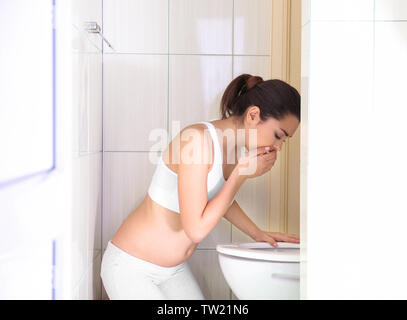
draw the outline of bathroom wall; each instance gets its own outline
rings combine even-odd
[[[221,96],[232,79],[244,72],[259,75],[266,79],[270,79],[271,0],[200,0],[196,1],[182,0],[103,0],[103,31],[107,39],[113,44],[114,50],[105,45],[103,59],[103,214],[102,225],[103,249],[125,219],[145,197],[156,165],[149,160],[150,155],[158,155],[163,149],[151,147],[158,142],[148,139],[153,128],[163,128],[172,136],[176,135],[179,129],[191,123],[217,118]],[[217,260],[216,244],[253,240],[234,227],[223,218],[210,234],[199,244],[198,248],[188,261],[207,299],[235,299],[224,279]],[[251,219],[261,228],[266,230],[269,224],[269,214],[270,174],[248,180],[238,192],[236,199]],[[178,121],[179,128],[173,130],[172,123]],[[107,295],[103,289],[103,299]]]
[[[76,0],[71,2],[72,18],[71,26],[72,30],[72,95],[73,125],[72,158],[73,189],[72,202],[73,207],[70,219],[70,235],[71,239],[70,248],[71,254],[67,268],[71,274],[70,281],[69,299],[101,299],[101,291],[100,267],[101,259],[101,225],[102,203],[102,58],[102,38],[97,34],[87,33],[84,29],[84,22],[93,21],[102,26],[102,0],[85,1]]]
[[[301,192],[301,241],[301,299],[406,299],[407,270],[407,254],[405,248],[405,230],[407,206],[405,200],[405,182],[407,178],[404,123],[406,118],[407,103],[404,95],[407,71],[407,2],[399,0],[328,1],[324,0],[303,0],[302,43],[302,81]]]

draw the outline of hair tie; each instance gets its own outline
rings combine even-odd
[[[259,83],[260,83],[264,81],[261,76],[253,76],[249,77],[246,83],[247,90],[249,90],[255,86]]]

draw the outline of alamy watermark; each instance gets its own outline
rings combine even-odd
[[[166,129],[162,128],[156,128],[151,130],[149,136],[149,141],[158,141],[150,147],[149,157],[150,163],[157,164],[168,144],[172,141],[171,148],[171,163],[179,165],[181,161],[186,164],[210,164],[213,157],[215,162],[223,160],[221,159],[216,159],[212,156],[212,150],[216,146],[211,142],[213,141],[208,128],[205,128],[203,138],[199,131],[193,128],[186,128],[181,133],[181,128],[180,121],[172,121],[171,126],[172,138],[168,139],[168,133]],[[228,150],[226,164],[235,164],[237,160],[241,159],[247,151],[257,148],[257,129],[248,129],[248,149],[246,151],[245,142],[246,137],[244,129],[237,129],[236,132],[232,129],[223,130],[216,128],[216,132],[218,136],[221,150],[223,150],[223,142],[226,137],[226,150]],[[247,166],[239,167],[239,175],[249,175],[254,173],[257,168],[257,161],[250,161]],[[166,152],[164,160],[169,162],[169,152]],[[181,153],[179,151],[182,143],[184,146]],[[235,145],[240,146],[237,150],[237,158]]]

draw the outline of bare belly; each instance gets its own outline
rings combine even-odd
[[[177,265],[188,259],[192,254],[198,244],[189,239],[183,230],[180,215],[157,204],[147,194],[142,202],[125,220],[110,241],[116,246],[133,256],[161,266],[169,267]]]

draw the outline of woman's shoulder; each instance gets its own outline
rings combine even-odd
[[[203,123],[194,123],[184,127],[179,133],[180,137],[180,155],[185,154],[189,154],[191,150],[193,155],[200,157],[205,156],[204,163],[208,166],[210,166],[212,162],[212,153],[213,147],[211,141],[210,133],[208,131],[208,127]],[[196,153],[192,150],[200,150],[201,152]]]
[[[203,138],[205,134],[208,134],[207,129],[208,131],[208,127],[203,123],[193,123],[188,125],[181,129],[179,133],[177,138],[181,138],[181,141],[187,142],[191,140],[193,138],[191,137],[196,137]],[[198,143],[200,142],[199,139],[195,139],[195,142]]]
[[[184,127],[181,131],[188,129],[193,129],[202,130],[207,128],[206,124],[199,122],[195,123],[193,123],[188,125]]]
[[[178,172],[178,164],[180,163],[182,154],[189,154],[193,150],[199,150],[204,151],[203,154],[211,154],[212,147],[205,135],[207,127],[204,123],[193,123],[186,126],[179,131],[173,138],[168,145],[163,154],[164,163],[172,169],[173,171]],[[207,161],[212,162],[211,156]],[[172,159],[171,161],[168,159]]]
[[[191,139],[191,137],[197,136],[201,138],[205,137],[205,134],[209,136],[210,136],[209,129],[208,131],[209,127],[206,124],[202,123],[194,123],[184,127],[179,133],[181,136],[181,140],[186,140],[186,141]],[[196,141],[197,144],[201,141]]]

